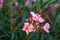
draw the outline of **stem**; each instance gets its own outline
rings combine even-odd
[[[29,36],[28,34],[26,40],[29,40]]]
[[[13,24],[12,20],[13,22],[12,18],[13,20],[13,10],[15,6],[14,6],[9,10],[11,11],[10,15],[10,19],[11,27],[11,31],[13,31],[15,26],[15,24]]]
[[[37,30],[37,34],[36,32],[37,36],[38,40],[39,40],[39,34]]]
[[[13,15],[13,10],[15,7],[16,6],[12,6],[10,10],[11,14],[10,12],[10,24],[11,22],[10,26],[11,32],[15,32],[15,40],[18,40],[18,37],[16,31],[14,31],[15,27],[15,22],[14,24],[15,19],[13,17],[14,13]],[[10,3],[10,0],[9,1]]]
[[[11,9],[10,18],[11,28],[11,32],[13,29],[12,18],[13,16],[12,11],[12,7]]]
[[[42,5],[42,0],[40,0],[40,1]]]
[[[41,40],[45,39],[44,38],[44,32],[42,32]]]
[[[41,7],[42,9],[43,2],[44,1],[40,0]]]
[[[16,36],[15,40],[18,40],[17,33],[16,34],[15,32]]]

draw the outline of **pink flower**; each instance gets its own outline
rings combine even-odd
[[[57,5],[53,4],[52,6],[51,4],[51,7],[53,10],[57,8]]]
[[[43,26],[43,30],[47,32],[48,33],[49,33],[49,29],[50,27],[49,23],[47,23]]]
[[[3,1],[5,0],[0,0],[1,3],[5,2]]]
[[[26,5],[27,7],[30,3],[30,0],[26,0]]]
[[[27,32],[26,33],[28,36],[29,33],[34,31],[33,28],[34,28],[32,24],[30,24],[27,22],[23,24],[25,25],[24,26],[22,30]]]
[[[16,2],[15,5],[18,6],[18,2]]]
[[[31,1],[30,0],[26,0],[26,1],[25,5],[30,8],[32,8]]]
[[[0,8],[4,7],[3,6],[3,4],[4,0],[0,0]]]

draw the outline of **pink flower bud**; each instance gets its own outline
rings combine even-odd
[[[51,4],[51,9],[55,10],[57,7],[56,3],[55,5],[54,3],[52,6]]]
[[[44,16],[45,19],[48,19],[49,18],[48,14],[45,13]]]
[[[40,9],[39,11],[40,15],[43,11],[43,9]]]

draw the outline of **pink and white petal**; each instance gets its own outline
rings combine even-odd
[[[30,27],[29,32],[35,32],[36,30],[37,29],[31,28]]]
[[[39,19],[40,24],[41,22],[42,24],[45,20],[41,17]]]
[[[29,24],[30,23],[26,22],[25,21],[24,26],[28,26]]]
[[[49,23],[47,23],[43,26],[43,30],[47,32],[48,33],[49,33],[49,29],[50,27]]]
[[[34,30],[33,29],[29,29],[29,32],[33,32]]]
[[[41,17],[41,15],[37,15],[37,17]]]
[[[36,20],[38,19],[34,17],[31,19]]]
[[[49,30],[44,30],[48,33],[49,33]]]
[[[33,26],[31,23],[29,26],[29,30],[28,28],[29,32],[32,32],[34,27]]]
[[[29,25],[29,23],[27,22],[25,22],[24,25]]]
[[[50,27],[49,23],[46,23],[45,25],[48,30]]]
[[[30,23],[29,28],[34,28],[32,24],[31,25]]]
[[[26,26],[21,29],[24,31],[26,31]]]
[[[34,12],[30,12],[30,14],[33,16],[31,17],[36,17],[37,16]]]
[[[26,22],[25,21],[23,29],[21,30],[26,31],[26,28],[30,25],[28,24],[30,23]]]

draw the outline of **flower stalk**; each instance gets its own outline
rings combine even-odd
[[[44,38],[44,32],[42,30],[42,33],[41,40],[45,39]]]

